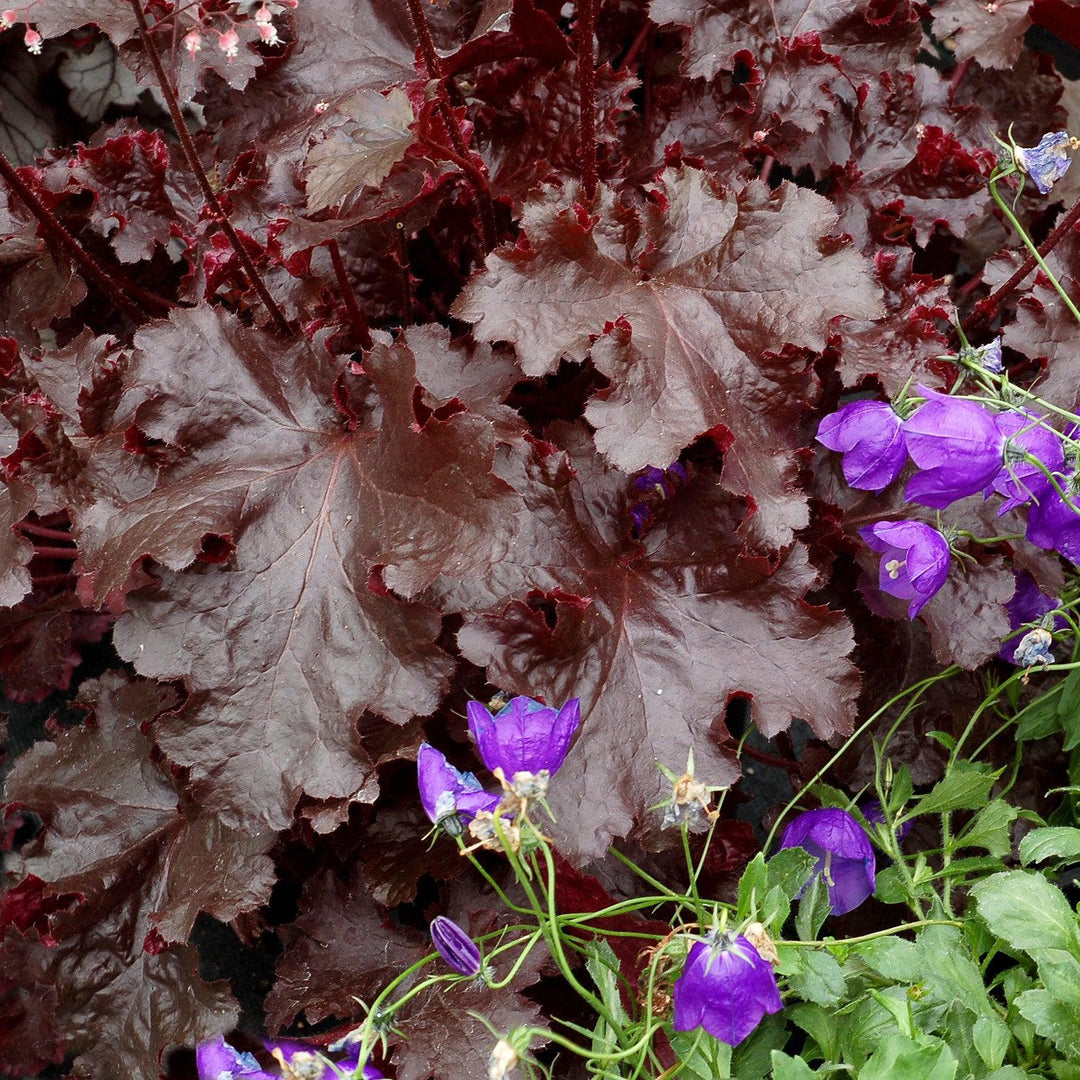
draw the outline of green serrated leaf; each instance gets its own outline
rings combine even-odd
[[[872,970],[886,978],[899,983],[917,983],[923,976],[923,962],[919,954],[916,943],[896,937],[884,937],[865,942],[853,947],[853,956],[858,958]]]
[[[1019,845],[1020,860],[1025,865],[1041,862],[1052,857],[1073,858],[1080,856],[1080,829],[1072,827],[1060,826],[1036,828],[1024,836]]]
[[[888,808],[894,815],[898,813],[912,796],[914,788],[908,765],[904,764],[896,770],[887,802]]]
[[[888,1037],[881,1043],[858,1073],[858,1080],[954,1080],[957,1069],[957,1062],[948,1046],[936,1039],[930,1044],[923,1044],[900,1035],[893,1035]]]
[[[814,876],[799,902],[795,924],[800,940],[813,941],[817,939],[820,929],[830,912],[828,888],[820,873]]]
[[[999,1018],[990,1016],[980,1016],[975,1021],[972,1031],[975,1048],[985,1064],[993,1070],[1001,1066],[1008,1048],[1010,1039],[1008,1027]]]
[[[1026,741],[1045,738],[1061,729],[1061,722],[1058,715],[1058,693],[1050,693],[1033,701],[1017,714],[1018,725],[1016,735],[1017,741]]]
[[[935,740],[951,752],[954,748],[956,744],[955,738],[951,735],[943,731],[937,730],[927,732],[927,737]]]
[[[1060,1001],[1047,990],[1036,989],[1026,991],[1018,996],[1014,1003],[1020,1014],[1032,1024],[1038,1034],[1052,1041],[1057,1048],[1068,1057],[1080,1059],[1080,1017],[1075,1009]]]
[[[736,1047],[732,1052],[731,1076],[741,1080],[764,1080],[769,1074],[772,1067],[771,1056],[773,1051],[785,1045],[789,1036],[786,1019],[781,1013],[766,1016],[750,1036]]]
[[[760,851],[747,865],[739,881],[737,905],[737,918],[741,923],[758,917],[764,923],[765,919],[761,917],[768,886],[768,877],[764,854]]]
[[[906,885],[899,871],[894,867],[887,867],[876,874],[875,893],[875,898],[886,904],[897,904],[904,903],[908,898],[908,893]]]
[[[817,859],[802,848],[793,847],[780,850],[767,861],[767,881],[769,887],[779,886],[790,901],[803,890],[817,866]]]
[[[1060,891],[1039,874],[1020,870],[995,874],[971,888],[978,912],[993,932],[1013,948],[1028,951],[1035,949],[1062,949],[1076,954],[1079,950],[1076,915]]]
[[[772,1055],[772,1072],[773,1080],[812,1080],[821,1074],[813,1069],[801,1058],[791,1057],[779,1050],[773,1050]]]
[[[845,999],[847,988],[846,977],[841,966],[834,956],[826,950],[786,945],[778,943],[779,972],[787,977],[789,986],[798,997],[825,1006],[835,1006]]]
[[[1080,744],[1080,669],[1072,670],[1062,684],[1060,694],[1057,701],[1057,716],[1066,735],[1063,750],[1068,751]]]
[[[628,1017],[622,1005],[618,983],[619,961],[609,943],[603,939],[593,939],[586,947],[586,968],[603,1001],[609,1012],[621,1024],[628,1022]]]
[[[846,809],[851,805],[851,798],[840,789],[819,781],[810,787],[810,794],[820,802],[822,807]]]
[[[987,850],[991,855],[1003,857],[1011,852],[1011,825],[1019,813],[1018,809],[1003,800],[997,799],[990,803],[974,817],[967,827],[955,840],[952,846],[953,850],[968,847],[978,847]]]
[[[934,813],[944,813],[962,809],[979,809],[985,804],[989,792],[1000,772],[985,772],[974,767],[961,767],[967,763],[962,763],[953,769],[926,794],[918,800],[910,816]]]

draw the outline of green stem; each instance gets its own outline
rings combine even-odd
[[[1012,211],[1001,197],[997,189],[996,179],[989,180],[989,189],[997,205],[1030,252],[1036,263],[1051,283],[1074,318],[1080,323],[1080,312],[1050,269],[1045,260]]]
[[[966,923],[953,919],[940,920],[936,919],[921,919],[912,922],[903,924],[886,929],[852,937],[846,937],[841,941],[822,941],[784,940],[781,945],[811,948],[828,948],[840,946],[847,946],[919,929],[928,926],[953,926],[962,929]]]
[[[704,926],[704,912],[697,884],[697,873],[689,843],[688,834],[688,826],[683,824],[680,828],[683,849],[689,877],[689,892],[692,897],[697,923]]]

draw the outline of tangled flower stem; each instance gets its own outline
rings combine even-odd
[[[1008,173],[992,174],[988,186],[993,198],[1004,215],[1030,252],[1036,263],[1051,283],[1074,318],[1080,323],[1080,312],[1049,267],[1039,249],[1031,239],[1010,208],[1002,198],[997,188],[997,180]]]

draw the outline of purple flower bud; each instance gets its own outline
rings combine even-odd
[[[865,819],[872,824],[885,824],[885,817],[881,803],[876,799],[872,799],[859,806],[859,808]],[[898,843],[902,843],[912,829],[914,822],[909,819],[897,827],[895,835]]]
[[[452,920],[444,916],[438,916],[430,923],[430,932],[433,944],[438,952],[450,967],[459,974],[472,977],[478,975],[482,969],[482,964],[480,950],[467,933]]]
[[[1029,148],[1016,147],[1014,153],[1014,159],[1018,167],[1029,175],[1040,193],[1045,195],[1050,192],[1054,183],[1066,174],[1072,162],[1068,152],[1071,140],[1066,131],[1045,134],[1036,146]]]
[[[860,400],[848,404],[821,420],[816,439],[831,450],[843,452],[842,467],[845,478],[851,487],[878,492],[891,484],[901,472],[907,459],[901,418],[888,403],[869,400]]]
[[[476,741],[481,758],[490,770],[501,768],[506,778],[511,781],[517,773],[537,774],[543,770],[553,775],[563,763],[573,736],[581,722],[579,698],[569,699],[558,712],[527,697],[519,696],[514,698],[493,717],[485,706],[477,701],[469,701],[467,707],[469,727]]]
[[[939,531],[921,522],[905,520],[896,522],[879,522],[860,529],[860,534],[872,550],[882,553],[879,574],[879,588],[886,594],[911,601],[908,608],[909,618],[915,618],[924,605],[941,589],[948,575],[951,555],[948,541]]]
[[[231,1080],[277,1080],[273,1075],[262,1070],[254,1057],[248,1052],[238,1052],[220,1036],[216,1040],[198,1045],[196,1053],[196,1062],[199,1080],[219,1080],[223,1076]]]
[[[1026,571],[1014,573],[1016,585],[1013,597],[1005,606],[1009,619],[1010,628],[1016,630],[1028,624],[1037,622],[1044,616],[1060,606],[1060,601],[1047,595],[1040,590],[1033,577]],[[1003,642],[998,655],[1007,662],[1016,663],[1015,655],[1021,639],[1015,635]],[[1053,625],[1056,630],[1066,625],[1066,620],[1058,615],[1053,621]]]
[[[417,759],[418,783],[422,805],[430,820],[455,835],[461,831],[460,815],[471,817],[481,810],[491,810],[498,804],[500,796],[486,792],[477,778],[470,772],[463,773],[448,763],[442,753],[425,742],[421,744]]]
[[[784,828],[780,848],[801,847],[819,860],[816,872],[822,874],[828,889],[830,909],[833,914],[842,915],[856,908],[874,892],[876,865],[873,848],[866,832],[850,813],[837,808],[827,808],[802,813]]]
[[[996,477],[1004,462],[1005,435],[997,425],[995,416],[976,402],[957,399],[920,386],[918,392],[928,400],[904,423],[904,440],[909,454],[920,470],[906,485],[905,498],[935,508],[944,508],[956,500],[982,491]]]
[[[1000,414],[996,419],[998,428],[1007,438],[1005,449],[1005,462],[985,494],[993,490],[1005,497],[998,515],[1041,496],[1052,487],[1045,473],[1038,465],[1022,460],[1025,452],[1039,459],[1051,472],[1060,472],[1064,467],[1064,455],[1061,440],[1057,433],[1043,422],[1044,418],[1026,409]]]
[[[701,1026],[716,1038],[732,1046],[738,1045],[755,1029],[766,1014],[775,1014],[783,1007],[772,966],[745,936],[728,933],[713,934],[691,946],[682,974],[674,986],[674,1030],[689,1031]]]

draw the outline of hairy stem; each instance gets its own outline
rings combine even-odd
[[[363,349],[370,349],[373,343],[369,325],[360,308],[350,281],[336,240],[331,239],[326,244],[338,283],[341,294],[350,318],[353,330]]]
[[[131,322],[137,325],[146,321],[147,315],[159,315],[168,311],[171,306],[170,302],[145,291],[125,281],[119,281],[102,266],[82,245],[44,204],[18,174],[16,168],[0,152],[0,173],[10,188],[36,218],[46,235],[66,251],[85,274]],[[131,302],[131,298],[137,299],[148,310],[142,311]]]
[[[575,34],[580,118],[580,150],[582,162],[582,178],[584,193],[589,202],[594,198],[597,182],[595,84],[595,67],[594,38],[598,0],[578,0]]]
[[[224,232],[247,278],[266,308],[278,331],[286,336],[292,333],[289,323],[263,281],[241,239],[228,217],[203,167],[181,111],[177,95],[167,76],[160,56],[151,39],[141,0],[129,0],[136,17],[140,43],[154,70],[156,79],[169,111],[186,162],[197,181],[208,206]]]

